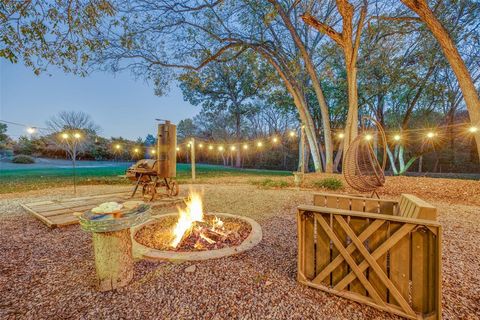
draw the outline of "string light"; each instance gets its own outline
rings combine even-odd
[[[258,142],[257,143],[257,147],[262,147],[263,145],[264,144],[260,141]]]
[[[134,151],[136,153],[140,152],[139,151],[139,149],[138,148],[134,148],[133,152]]]
[[[224,149],[224,147],[223,146],[219,146],[218,149],[218,151],[223,151]]]
[[[289,132],[289,136],[291,137],[295,137],[296,135],[295,130],[294,132],[293,130]]]
[[[118,150],[122,147],[118,144],[114,146],[116,147],[115,148]]]
[[[393,137],[394,140],[396,141],[400,141],[401,140],[401,136],[399,134],[395,134]]]
[[[345,136],[346,135],[342,132],[338,134],[338,138],[341,139],[343,139]]]
[[[68,139],[69,137],[68,133],[62,133],[61,136],[63,139]]]
[[[213,146],[211,145],[209,145],[208,148],[209,150],[213,150]]]
[[[427,136],[427,138],[431,139],[435,137],[436,134],[434,132],[430,131],[431,132],[428,132],[426,136]]]
[[[26,130],[28,134],[33,134],[38,130],[34,127],[28,127]]]
[[[471,133],[475,133],[478,132],[479,129],[477,127],[473,126],[472,126],[467,130]]]
[[[74,134],[74,138],[79,139],[81,138],[81,134],[77,132],[75,133]]]
[[[153,148],[150,152],[151,154],[155,154],[156,152]]]
[[[203,149],[201,148],[203,148],[203,144],[201,142],[199,145],[199,148]]]
[[[180,148],[178,147],[176,147],[176,151],[180,151]]]
[[[243,147],[244,150],[247,150],[248,149],[248,145],[246,144],[244,144]]]
[[[369,141],[373,139],[373,136],[370,134],[366,134],[365,136],[365,140]]]
[[[189,143],[188,142],[187,147],[190,148],[191,144]]]
[[[231,146],[230,149],[231,151],[235,151],[236,149],[236,147],[235,146]]]
[[[272,141],[273,143],[277,143],[278,142],[278,138],[277,137],[273,137]]]

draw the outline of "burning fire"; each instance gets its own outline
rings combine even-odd
[[[170,244],[170,245],[176,249],[184,237],[191,233],[194,226],[201,222],[205,222],[204,218],[203,205],[202,199],[200,194],[195,192],[191,192],[185,209],[178,208],[179,216],[177,223],[172,229],[173,239]],[[208,229],[215,232],[220,233],[224,223],[216,216],[212,224]],[[216,242],[206,235],[200,232],[198,236],[210,244]]]

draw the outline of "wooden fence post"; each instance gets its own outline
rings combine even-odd
[[[196,177],[195,157],[195,142],[194,138],[192,138],[190,143],[191,151],[191,167],[192,181],[195,181]]]

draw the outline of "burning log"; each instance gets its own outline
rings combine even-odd
[[[220,230],[216,230],[212,224],[204,221],[195,221],[189,229],[184,233],[182,238],[176,247],[176,249],[183,248],[190,248],[192,247],[199,250],[206,249],[211,249],[209,248],[214,247],[217,242],[225,241],[228,235]]]

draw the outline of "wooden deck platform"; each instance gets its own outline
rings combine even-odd
[[[21,204],[21,206],[35,217],[51,228],[60,227],[78,223],[78,218],[73,214],[76,212],[82,212],[91,209],[101,203],[113,201],[118,202],[123,202],[129,199],[131,192],[122,192],[120,193],[115,193],[92,196],[79,197],[67,199],[43,201],[30,203]],[[183,197],[166,197],[152,202],[147,202],[154,208],[172,206],[182,203],[184,199]],[[136,197],[132,200],[142,200],[141,197]]]

